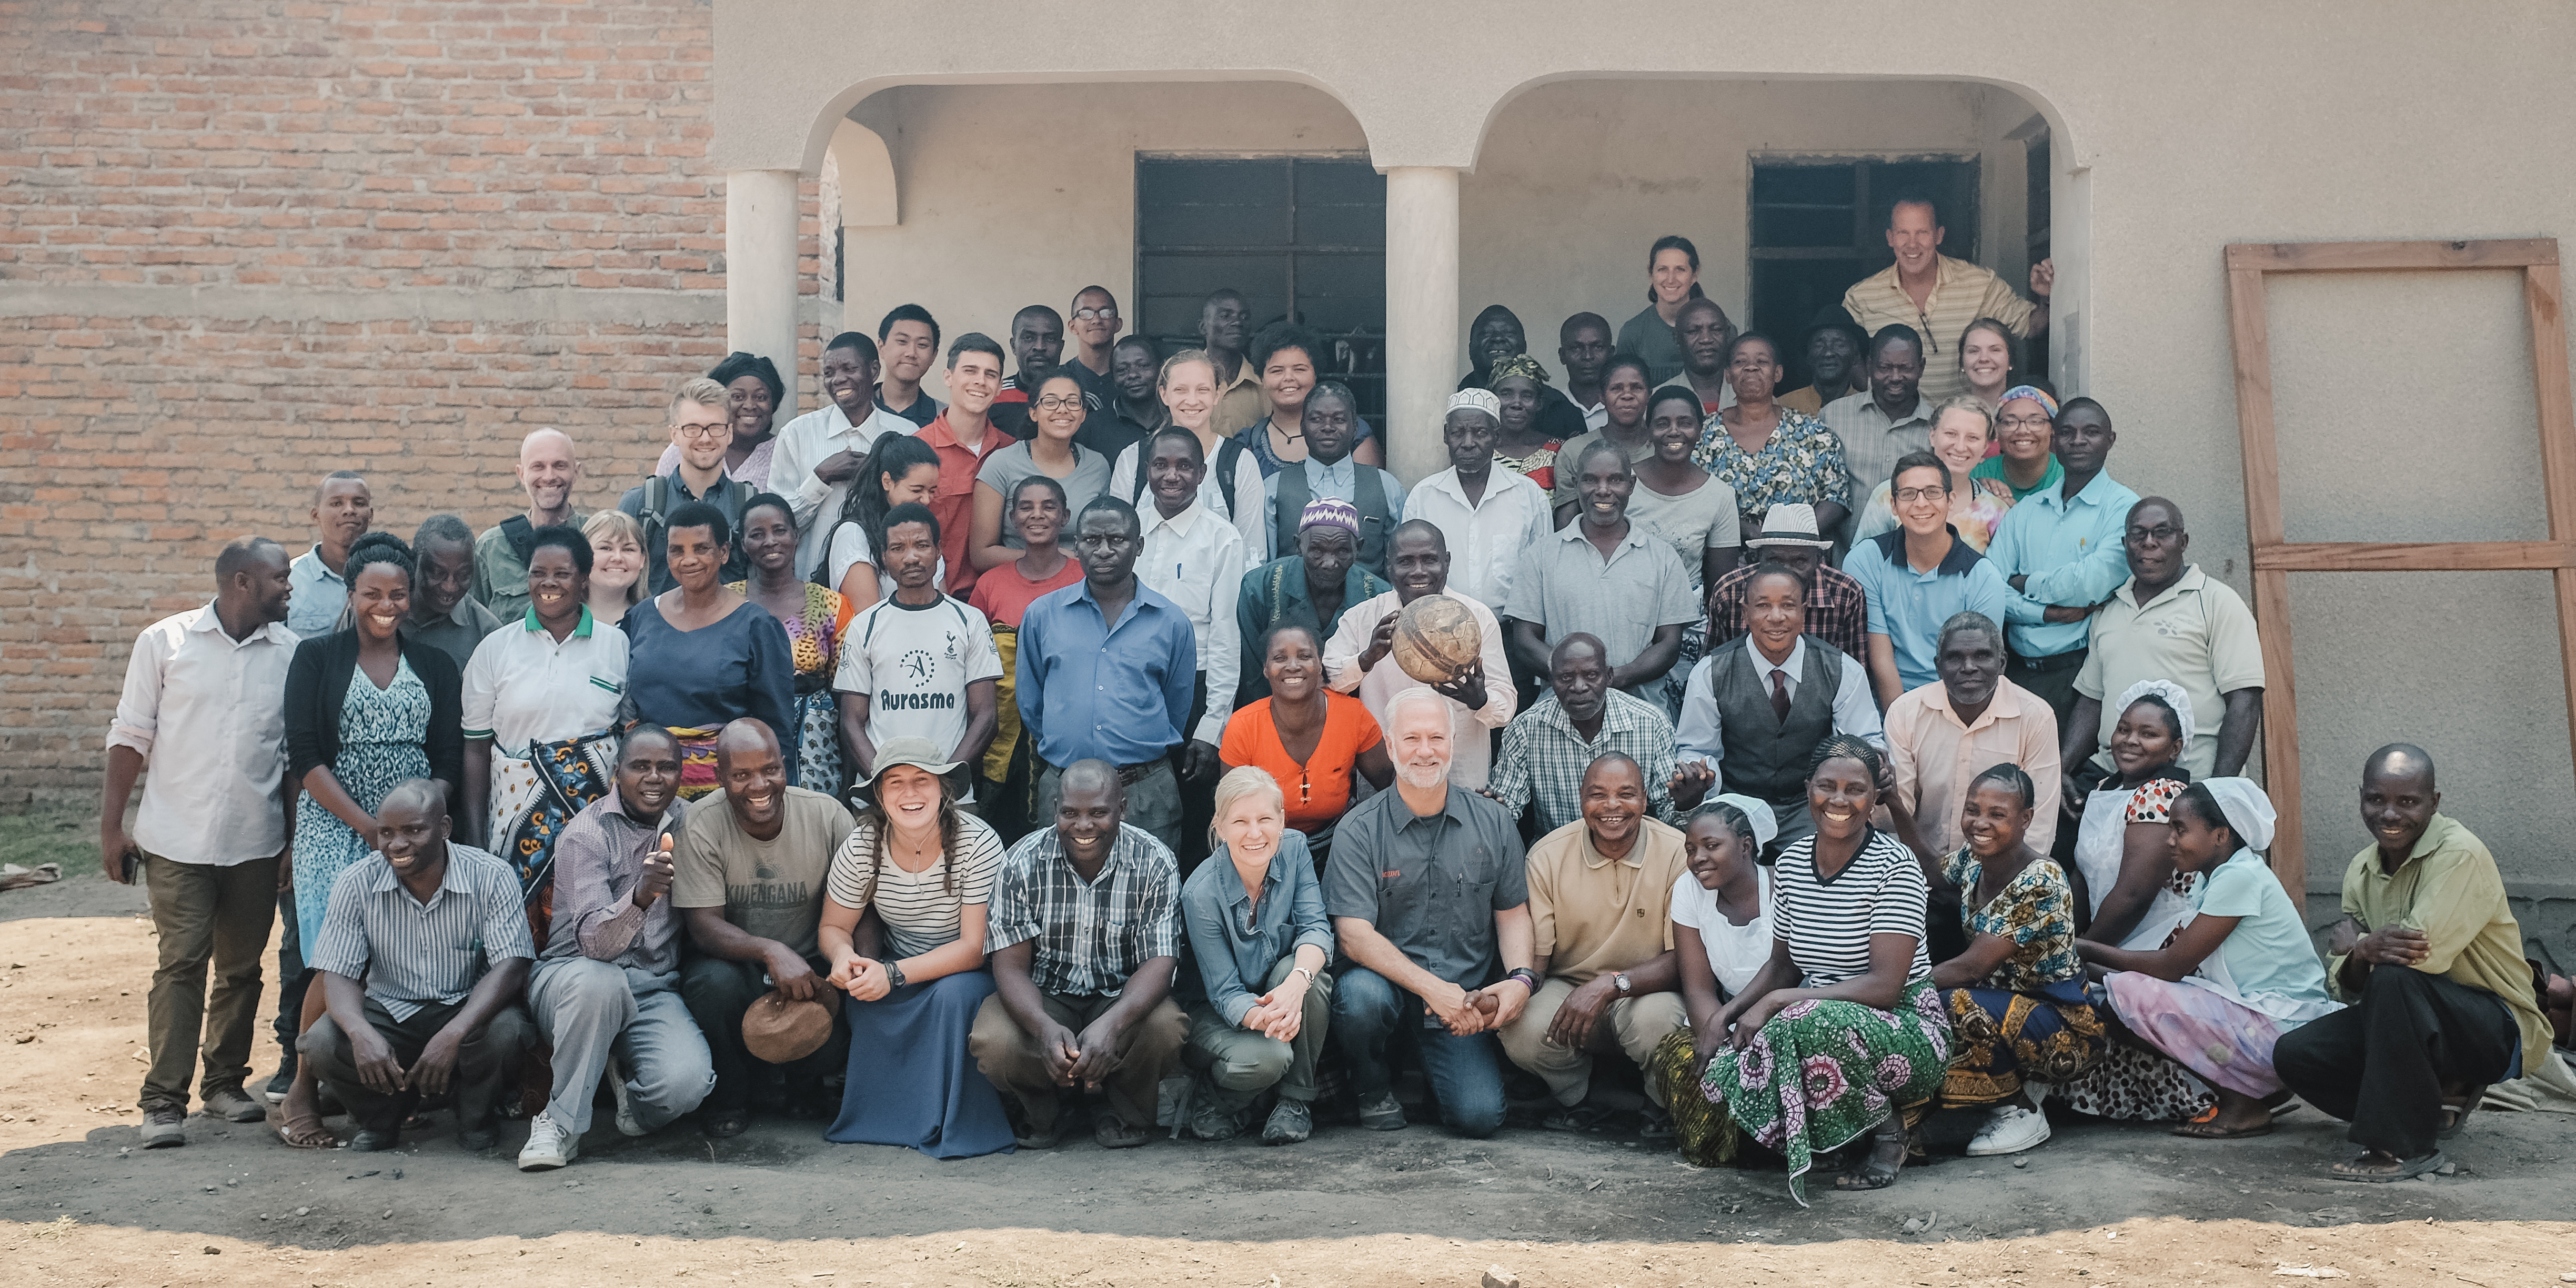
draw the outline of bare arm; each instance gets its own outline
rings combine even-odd
[[[484,1028],[503,1008],[515,1004],[525,993],[531,963],[529,958],[512,956],[493,964],[478,981],[463,1005],[427,1044],[407,1076],[409,1084],[428,1095],[444,1094],[449,1088],[461,1046],[470,1036]]]
[[[374,817],[360,807],[339,783],[331,769],[324,765],[317,765],[306,772],[302,786],[322,806],[354,831],[373,850],[380,847],[378,825]]]
[[[704,953],[727,960],[762,963],[779,992],[793,1000],[811,1000],[819,981],[803,958],[781,942],[748,934],[725,919],[722,906],[690,907],[682,910],[691,941]]]
[[[2099,699],[2078,695],[2069,713],[2066,725],[2060,732],[2061,807],[2069,819],[2081,819],[2085,806],[2085,793],[2079,789],[2073,774],[2093,757],[2098,747],[2102,705]]]
[[[1631,688],[1660,679],[1672,669],[1679,656],[1682,628],[1681,624],[1665,624],[1657,627],[1647,646],[1633,659],[1625,665],[1613,668],[1608,682],[1614,687]]]
[[[969,546],[969,558],[978,571],[989,570],[1016,561],[1021,552],[1005,545],[1002,531],[1004,500],[999,491],[989,484],[978,481],[974,489]]]
[[[1883,713],[1903,692],[1890,636],[1872,631],[1867,637],[1869,651],[1868,666],[1873,688]]]
[[[1042,994],[1029,974],[1034,955],[1034,938],[1000,948],[991,955],[996,993],[1017,1025],[1038,1042],[1052,1078],[1060,1085],[1071,1085],[1071,1071],[1081,1052],[1078,1037],[1045,1010]]]
[[[124,818],[137,780],[145,766],[145,758],[141,752],[130,746],[116,745],[109,748],[102,800],[99,830],[101,863],[105,874],[111,881],[133,884],[140,855],[124,827]],[[1381,748],[1379,755],[1382,764],[1385,758]]]
[[[980,764],[998,728],[998,683],[995,678],[971,681],[966,687],[965,694],[968,717],[959,743],[948,758],[971,766]]]
[[[860,559],[852,564],[844,575],[838,588],[854,612],[863,611],[876,603],[881,596],[880,582],[877,570],[870,560]]]
[[[1507,645],[1512,660],[1536,674],[1546,676],[1549,672],[1549,649],[1540,623],[1524,619],[1514,619],[1508,625]]]
[[[1779,988],[1768,993],[1741,1015],[1733,1038],[1739,1050],[1750,1044],[1761,1028],[1784,1007],[1801,1000],[1850,1001],[1880,1011],[1892,1010],[1904,991],[1918,942],[1914,936],[1878,932],[1870,937],[1870,967],[1866,972],[1830,986],[1819,988]],[[1775,955],[1775,966],[1785,951],[1785,943]]]
[[[850,764],[851,781],[874,778],[875,746],[867,731],[873,695],[863,692],[838,691],[836,699],[840,725]]]
[[[2136,971],[2167,982],[2180,981],[2216,951],[2242,918],[2201,915],[2176,931],[2169,945],[2153,951],[2132,951],[2089,939],[2078,939],[2076,949],[2087,963],[2118,971]]]
[[[2016,945],[2013,940],[1987,932],[1981,932],[1974,936],[1967,948],[1961,955],[1935,965],[1932,976],[1935,986],[1946,990],[1972,987],[1989,976],[2009,958]]]
[[[1739,566],[1741,549],[1735,546],[1705,548],[1702,555],[1702,587],[1710,586]]]
[[[1356,769],[1375,788],[1380,791],[1386,790],[1392,782],[1394,774],[1390,756],[1385,743],[1381,742],[1359,753],[1356,759]]]
[[[2258,739],[2263,719],[2263,688],[2244,688],[2224,694],[2224,714],[2219,732],[2215,768],[2217,777],[2231,777],[2240,774]]]

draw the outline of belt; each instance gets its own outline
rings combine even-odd
[[[1158,758],[1147,761],[1118,766],[1116,772],[1122,786],[1131,786],[1149,776],[1156,770],[1168,766],[1169,760],[1162,758]]]
[[[2078,648],[2061,654],[2033,657],[2013,656],[2010,663],[2011,668],[2042,674],[2059,672],[2080,667],[2087,658],[2090,648]]]

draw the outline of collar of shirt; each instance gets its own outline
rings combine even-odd
[[[2029,704],[2036,699],[2026,690],[1999,675],[1995,690],[1985,709],[1973,724],[1961,721],[1947,693],[1946,684],[1929,685],[1928,703],[1956,727],[1971,733],[2005,719],[2016,718],[2029,712]]]
[[[1130,866],[1148,834],[1122,821],[1117,834],[1112,840],[1096,877],[1086,882],[1071,860],[1060,831],[1053,827],[1041,828],[1048,838],[1044,845],[1046,862],[1058,866],[1078,886],[1086,890],[1097,890],[1106,887],[1123,867]]]
[[[1613,860],[1598,849],[1591,827],[1587,821],[1582,830],[1579,851],[1582,862],[1587,870],[1600,870],[1615,862],[1635,870],[1642,870],[1649,846],[1655,840],[1649,833],[1649,827],[1653,820],[1642,812],[1636,823],[1638,830],[1627,853],[1619,859]]]
[[[581,608],[579,620],[567,639],[590,637],[594,631],[595,622],[590,609],[585,605]],[[522,625],[527,632],[541,632],[545,629],[532,606],[525,613]]]
[[[2047,488],[2031,495],[2023,502],[2062,512],[2071,512],[2076,506],[2105,507],[2113,505],[2119,496],[2128,490],[2105,472],[2099,472],[2070,500],[2064,496],[2062,486]]]
[[[1229,912],[1229,922],[1239,926],[1250,926],[1256,907],[1238,876],[1221,884],[1226,893],[1225,904]],[[1274,849],[1273,856],[1265,871],[1260,908],[1276,906],[1274,899],[1285,882],[1283,865],[1287,860],[1284,846]],[[1224,858],[1223,850],[1209,855],[1212,860]]]
[[[1525,484],[1530,490],[1537,490],[1537,484],[1524,475],[1497,467],[1490,468],[1481,498],[1473,502],[1468,499],[1457,469],[1453,466],[1427,478],[1424,482],[1431,488],[1453,499],[1462,507],[1472,511],[1480,511],[1504,495],[1517,490],[1516,484]]]
[[[1329,465],[1315,461],[1311,456],[1302,462],[1311,492],[1319,492],[1329,488],[1338,487],[1347,491],[1356,489],[1357,462],[1354,456],[1346,455],[1338,462]]]
[[[645,845],[679,828],[688,804],[675,794],[657,821],[651,826],[638,821],[625,811],[618,789],[613,781],[603,799],[601,823],[619,833],[612,838],[621,851],[632,849],[638,858]]]
[[[725,497],[728,491],[727,485],[731,482],[729,467],[719,466],[716,478],[703,493],[694,493],[689,490],[680,467],[675,467],[667,477],[670,486],[683,498],[693,501],[704,500],[710,497]]]
[[[958,438],[949,421],[947,410],[943,409],[928,425],[923,427],[914,435],[936,450],[944,447],[972,453],[979,461],[1018,440],[992,424],[988,416],[984,434],[977,446],[970,448]]]
[[[1448,822],[1454,822],[1463,827],[1470,822],[1464,816],[1463,789],[1451,783],[1447,787],[1441,811],[1428,815],[1415,813],[1410,804],[1399,796],[1393,803],[1398,816],[1396,830],[1400,832],[1418,825],[1428,825],[1437,828]]]
[[[451,850],[443,872],[440,886],[427,903],[414,900],[389,861],[376,863],[369,886],[370,893],[380,895],[399,891],[408,902],[406,906],[424,909],[435,907],[440,900],[451,894],[463,897],[470,893],[462,880],[462,865]],[[378,853],[361,862],[372,862],[382,856]]]
[[[1623,554],[1631,550],[1644,550],[1648,548],[1648,539],[1643,531],[1643,525],[1633,517],[1628,517],[1628,532],[1609,557],[1602,559],[1601,566],[1605,569]],[[1584,532],[1580,514],[1555,535],[1560,542],[1581,542],[1590,546],[1590,540]],[[1592,550],[1597,554],[1599,549],[1595,545]]]
[[[1963,576],[1984,556],[1962,539],[1954,525],[1944,525],[1952,540],[1951,547],[1930,576]],[[1925,575],[1913,570],[1904,547],[1906,531],[1900,527],[1867,539],[1877,546],[1881,557],[1891,568],[1920,576]]]
[[[210,600],[187,624],[186,631],[214,634],[222,637],[228,645],[237,648],[260,642],[278,643],[293,646],[299,639],[281,622],[266,622],[246,636],[236,640],[225,630],[215,601]]]
[[[1152,521],[1147,524],[1145,531],[1148,535],[1158,530],[1168,529],[1176,535],[1186,538],[1204,513],[1204,507],[1195,500],[1176,515],[1166,517],[1161,515],[1159,509],[1149,508],[1143,512],[1150,516]]]
[[[1614,688],[1607,692],[1599,736],[1587,741],[1574,726],[1555,694],[1550,693],[1528,712],[1539,721],[1559,730],[1577,743],[1588,747],[1608,739],[1612,734],[1632,732],[1639,726],[1646,703]]]
[[[2204,586],[2206,579],[2199,565],[2188,565],[2183,574],[2170,586],[2146,602],[2140,603],[2136,596],[2137,578],[2134,574],[2119,587],[2116,593],[2118,598],[2139,612],[2187,592],[2196,592]]]
[[[1794,689],[1803,675],[1804,647],[1804,633],[1797,637],[1787,657],[1777,664],[1770,661],[1757,646],[1751,634],[1742,637],[1743,645],[1756,669],[1757,678],[1767,685],[1771,671],[1778,669],[1786,672],[1789,685]]]
[[[1112,634],[1136,620],[1147,610],[1178,612],[1178,608],[1158,592],[1153,591],[1140,577],[1132,577],[1133,592],[1126,609],[1116,623],[1110,623],[1087,577],[1073,583],[1079,588],[1073,602],[1087,604],[1102,623],[1105,634]]]
[[[2395,872],[2389,871],[2381,860],[2375,845],[2365,853],[2366,862],[2362,865],[2367,879],[2382,884],[2389,882],[2416,862],[2454,844],[2460,825],[2443,813],[2436,812],[2424,832]]]
[[[309,576],[316,576],[333,583],[339,583],[343,581],[340,569],[331,568],[324,563],[318,543],[292,562],[295,569],[301,569]]]
[[[1908,414],[1901,418],[1890,416],[1875,398],[1864,392],[1850,396],[1860,400],[1854,413],[1869,419],[1880,432],[1888,432],[1911,425],[1931,423],[1930,408],[1918,393]]]

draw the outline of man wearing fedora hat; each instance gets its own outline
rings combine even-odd
[[[1180,885],[1175,857],[1152,833],[1125,823],[1125,790],[1115,765],[1085,758],[1063,768],[1053,826],[1030,833],[1010,850],[991,890],[987,941],[996,995],[984,1001],[971,1030],[968,1047],[986,1079],[1001,1091],[1021,1148],[1047,1148],[1056,1143],[1062,1091],[1077,1088],[1104,1093],[1106,1102],[1093,1118],[1094,1138],[1105,1149],[1143,1145],[1155,1123],[1159,1082],[1174,1068],[1190,1025],[1169,995],[1180,951]]]
[[[1821,535],[1814,506],[1803,503],[1781,503],[1765,512],[1762,533],[1747,542],[1745,565],[1729,573],[1710,586],[1708,596],[1710,618],[1706,652],[1715,653],[1720,645],[1745,634],[1744,615],[1748,586],[1756,568],[1764,562],[1784,563],[1808,582],[1805,629],[1856,660],[1868,657],[1866,592],[1856,580],[1827,563],[1824,556],[1834,543]]]

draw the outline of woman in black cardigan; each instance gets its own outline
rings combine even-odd
[[[396,784],[431,777],[447,790],[452,810],[462,772],[461,676],[453,659],[436,647],[402,639],[398,631],[408,612],[416,563],[407,545],[389,534],[370,534],[354,545],[343,573],[348,588],[349,627],[299,643],[287,674],[284,713],[290,772],[303,789],[298,804],[291,865],[299,936],[308,960],[318,946],[333,886],[346,871],[369,861],[380,845],[375,812]],[[300,1061],[296,1080],[280,1110],[279,1133],[286,1143],[302,1148],[329,1147],[334,1139],[322,1127],[310,1065]],[[307,988],[301,1026],[308,1027],[323,1013],[324,989]]]

